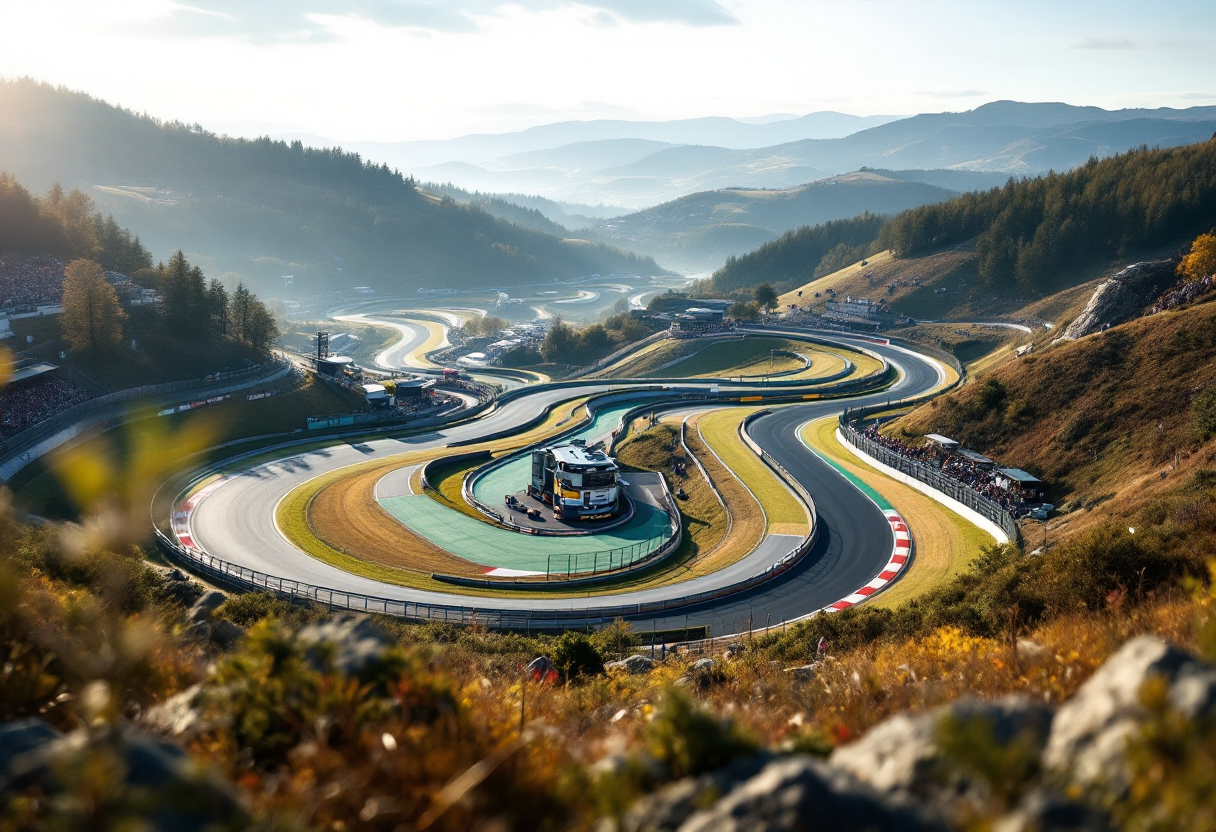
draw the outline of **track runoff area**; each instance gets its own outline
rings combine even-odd
[[[815,339],[818,343],[871,354],[886,361],[894,371],[883,387],[845,397],[819,398],[816,389],[703,379],[674,381],[616,379],[537,385],[510,392],[485,416],[417,433],[336,444],[297,452],[286,447],[278,458],[246,466],[231,461],[212,468],[222,473],[181,494],[173,510],[173,531],[181,546],[238,567],[327,590],[428,607],[429,616],[478,621],[528,621],[533,628],[593,627],[622,616],[640,630],[730,635],[860,603],[899,575],[912,553],[908,531],[899,516],[809,450],[797,435],[803,424],[853,408],[922,396],[949,384],[950,370],[937,360],[874,338],[838,333],[767,329],[758,334]],[[528,434],[540,417],[574,400],[591,398],[596,408],[588,419],[573,426],[588,444],[611,435],[622,415],[644,407],[676,419],[741,403],[771,411],[747,422],[746,435],[814,505],[813,544],[793,560],[789,555],[802,536],[768,533],[746,554],[714,572],[666,582],[560,586],[560,582],[524,586],[528,577],[552,570],[553,554],[619,549],[660,538],[666,514],[636,498],[633,517],[603,533],[567,538],[522,534],[454,510],[419,492],[419,467],[428,460],[449,457],[488,439]],[[336,478],[381,462],[390,470],[375,483],[374,496],[388,523],[399,522],[403,542],[422,539],[451,556],[508,579],[518,574],[524,579],[501,587],[444,585],[432,579],[413,586],[324,561],[305,552],[279,526],[279,508],[295,492],[322,478]],[[507,516],[501,492],[517,478],[524,489],[530,462],[520,456],[485,474],[473,495]],[[409,348],[423,333],[407,329],[391,354],[403,367],[418,359]]]

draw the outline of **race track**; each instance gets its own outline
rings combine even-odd
[[[791,550],[799,538],[771,534],[751,553],[724,569],[683,582],[606,596],[550,598],[472,597],[466,594],[418,590],[373,580],[332,567],[300,551],[281,534],[275,522],[276,507],[287,494],[314,477],[366,461],[422,449],[432,449],[521,426],[544,409],[565,400],[626,387],[662,390],[661,385],[614,381],[590,381],[585,384],[557,389],[544,388],[517,396],[479,420],[414,436],[336,445],[290,456],[253,468],[223,482],[198,503],[190,519],[190,532],[197,548],[233,564],[314,585],[399,601],[504,610],[586,610],[658,602],[730,586],[765,569]],[[887,391],[857,398],[781,406],[752,423],[749,434],[813,496],[818,514],[819,536],[814,548],[793,569],[761,586],[713,603],[635,618],[639,628],[673,629],[704,625],[715,635],[745,631],[751,622],[757,627],[799,617],[834,603],[869,582],[887,563],[892,553],[892,532],[887,518],[871,501],[802,445],[796,429],[808,420],[839,413],[844,404],[857,406],[919,395],[945,383],[945,372],[939,363],[904,349],[846,335],[816,333],[847,346],[864,348],[881,355],[900,370],[900,379]],[[380,356],[388,363],[405,360],[416,340],[408,337]],[[702,402],[671,411],[681,413],[717,406]],[[705,388],[713,382],[691,381],[681,386]]]

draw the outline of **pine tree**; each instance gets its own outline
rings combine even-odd
[[[60,321],[64,339],[73,351],[88,352],[95,355],[114,348],[121,342],[126,315],[121,307],[114,287],[107,282],[101,265],[91,260],[77,259],[66,266],[63,293],[63,311]]]

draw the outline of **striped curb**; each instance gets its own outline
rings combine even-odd
[[[905,567],[911,556],[911,537],[907,524],[898,513],[890,509],[884,509],[884,514],[891,525],[894,537],[893,551],[889,562],[876,577],[856,592],[824,608],[824,612],[837,611],[856,605],[894,581]]]
[[[191,518],[194,511],[204,498],[228,480],[227,476],[221,478],[192,494],[181,506],[181,510],[173,513],[172,518],[172,529],[179,542],[188,549],[199,550],[193,539],[191,528]]]
[[[906,567],[911,557],[912,541],[908,524],[887,500],[872,487],[853,474],[840,464],[815,450],[802,436],[803,425],[798,428],[798,437],[809,451],[832,468],[862,493],[881,510],[891,527],[894,539],[892,553],[888,562],[876,577],[853,593],[824,608],[822,612],[835,612],[857,605],[893,582]]]

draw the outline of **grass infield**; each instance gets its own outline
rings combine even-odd
[[[729,408],[707,414],[698,421],[697,428],[703,439],[722,461],[752,492],[763,508],[766,517],[768,533],[804,535],[810,530],[805,508],[768,467],[743,441],[739,434],[739,424],[757,408]]]

